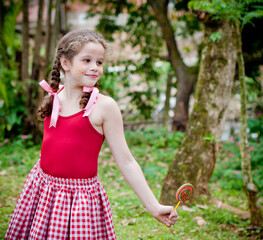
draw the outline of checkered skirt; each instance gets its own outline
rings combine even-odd
[[[59,178],[51,176],[43,172],[38,162],[31,171],[28,176],[21,194],[11,218],[5,238],[15,240],[17,239],[22,240],[28,239],[33,240],[40,240],[44,239],[55,240],[74,240],[78,239],[97,240],[111,240],[116,239],[109,201],[104,188],[96,177],[87,179],[75,179]]]

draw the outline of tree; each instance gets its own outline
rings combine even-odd
[[[27,99],[26,104],[27,112],[27,116],[25,120],[25,132],[32,134],[34,141],[39,141],[41,134],[41,125],[36,117],[37,106],[39,105],[39,87],[38,82],[40,77],[44,77],[45,73],[43,72],[46,70],[40,69],[46,65],[50,61],[47,57],[45,64],[40,63],[45,61],[43,61],[40,56],[40,51],[43,40],[42,27],[43,21],[42,19],[44,7],[44,0],[38,0],[38,15],[37,26],[35,31],[34,40],[34,48],[33,55],[32,72],[31,79],[27,79]],[[47,30],[47,36],[46,40],[47,48],[46,52],[48,57],[52,57],[54,55],[49,55],[50,49],[54,49],[59,38],[60,29],[61,23],[61,7],[62,3],[61,0],[56,0],[56,5],[55,18],[53,28],[50,28],[51,15],[52,5],[52,0],[50,0],[49,3],[48,13]],[[23,35],[23,43],[27,38],[24,39],[25,35]],[[50,35],[50,30],[53,30],[51,36]],[[28,44],[27,50],[29,46]]]
[[[33,136],[33,140],[38,140],[41,135],[41,131],[40,128],[39,123],[36,117],[36,106],[38,106],[38,85],[41,69],[41,59],[40,52],[43,39],[42,28],[43,20],[42,18],[43,14],[44,0],[39,0],[38,3],[38,15],[37,26],[34,33],[34,45],[33,56],[32,71],[31,78],[27,85],[27,105],[26,103],[28,113],[26,121],[28,130],[30,131]]]
[[[3,30],[4,24],[4,15],[5,17],[4,12],[5,8],[4,7],[3,1],[0,1],[0,34],[1,32],[0,37],[0,44],[1,42],[0,49],[2,54],[1,54],[2,56],[4,65],[8,67],[9,66],[8,61],[8,55],[6,45],[4,38]]]
[[[53,52],[56,47],[57,43],[59,39],[59,35],[61,31],[61,8],[62,0],[56,0],[55,3],[56,10],[55,11],[55,18],[52,30],[51,37],[51,41],[50,50],[51,48]],[[53,53],[50,57],[49,61],[51,62],[54,57],[54,55]]]
[[[155,0],[148,0],[148,2],[151,6],[153,10],[154,15],[160,26],[162,31],[163,37],[166,43],[167,48],[169,57],[168,58],[172,66],[176,76],[178,82],[177,85],[176,106],[174,110],[173,130],[185,131],[188,119],[189,98],[197,78],[196,74],[193,69],[189,67],[184,63],[179,51],[178,48],[175,37],[175,34],[170,22],[168,15],[168,6],[169,0],[161,0],[163,1]]]
[[[48,9],[47,20],[45,32],[46,33],[45,46],[45,64],[44,64],[46,69],[47,68],[50,62],[50,55],[51,39],[52,27],[51,23],[52,13],[52,0],[48,0]]]
[[[242,41],[241,36],[240,23],[236,21],[236,37],[237,45],[238,67],[239,71],[238,76],[240,83],[241,106],[240,119],[240,149],[242,164],[242,168],[243,186],[246,194],[248,198],[248,203],[251,214],[251,221],[254,226],[261,226],[263,220],[260,208],[258,202],[258,190],[253,181],[251,173],[251,158],[249,150],[248,142],[247,129],[247,116],[246,112],[247,106],[246,101],[247,95],[246,91],[245,74],[245,67],[242,49]],[[262,18],[263,16],[263,10],[262,12]]]
[[[39,74],[41,61],[40,57],[40,53],[41,45],[43,39],[42,30],[42,21],[44,0],[39,0],[38,5],[38,14],[37,27],[35,32],[34,45],[34,52],[32,70],[32,74],[31,79],[37,81],[38,81]]]
[[[28,81],[29,77],[28,66],[29,68],[29,60],[28,62],[29,54],[29,21],[28,2],[27,0],[23,0],[22,8],[23,14],[23,22],[22,41],[22,65],[21,69],[22,73],[21,72],[22,81]]]
[[[34,141],[39,141],[41,134],[41,130],[39,126],[38,121],[36,117],[36,110],[37,112],[36,106],[38,106],[38,85],[39,75],[41,68],[40,64],[41,64],[40,52],[42,40],[42,23],[43,9],[44,1],[40,0],[38,2],[38,15],[37,26],[34,33],[34,45],[33,58],[32,69],[32,73],[30,79],[28,71],[29,61],[29,35],[28,12],[28,6],[25,5],[24,14],[23,13],[25,19],[23,20],[24,24],[27,29],[27,34],[23,33],[23,60],[26,64],[22,66],[22,73],[26,71],[25,69],[27,65],[27,77],[23,76],[23,81],[26,81],[27,95],[26,94],[27,99],[26,101],[27,115],[24,124],[25,128],[25,132],[31,133]],[[27,2],[29,1],[24,1]],[[23,3],[26,4],[28,3]]]
[[[216,139],[221,137],[224,120],[224,114],[231,95],[231,90],[233,85],[235,72],[236,60],[236,44],[234,40],[234,27],[227,21],[215,21],[209,16],[204,21],[205,28],[203,46],[197,85],[195,91],[195,102],[188,124],[186,135],[181,145],[177,150],[174,160],[170,166],[167,174],[163,182],[161,197],[161,201],[165,203],[173,204],[178,187],[185,182],[191,182],[195,187],[195,191],[194,198],[198,198],[203,194],[209,195],[208,183],[213,172],[215,164],[218,147]],[[221,37],[216,39],[210,38],[214,32],[219,33]]]
[[[252,180],[251,173],[250,156],[248,147],[246,113],[246,97],[245,74],[240,27],[249,22],[253,18],[263,16],[262,7],[252,0],[247,2],[231,1],[221,1],[215,0],[211,2],[207,1],[193,1],[189,3],[193,6],[206,22],[206,40],[209,35],[211,40],[205,42],[205,47],[202,52],[198,82],[195,97],[195,105],[189,123],[187,135],[177,153],[175,159],[170,167],[163,186],[161,200],[170,202],[171,197],[175,197],[175,192],[182,182],[179,181],[189,181],[196,185],[196,190],[195,198],[203,194],[209,195],[208,184],[213,171],[217,153],[216,142],[216,138],[221,136],[220,131],[213,133],[213,128],[221,125],[225,109],[227,102],[221,106],[216,105],[221,100],[228,100],[231,92],[231,83],[233,80],[236,61],[238,62],[241,94],[241,110],[240,119],[241,125],[240,132],[241,146],[240,148],[242,163],[243,185],[249,201],[249,206],[252,218],[252,225],[260,226],[262,222],[262,218],[261,211],[257,204],[258,195],[258,191]],[[223,43],[220,50],[214,43],[214,48],[209,49],[212,40]],[[204,82],[203,77],[208,77],[207,87],[202,84]],[[224,29],[214,28],[218,23],[224,27]],[[225,89],[220,87],[222,83],[226,83],[225,92],[220,92]],[[207,122],[202,120],[203,116],[207,117]],[[210,104],[215,110],[207,108]],[[210,102],[209,103],[201,102],[202,99]],[[214,56],[218,61],[212,61]],[[234,72],[224,71],[226,69],[231,70]],[[210,70],[211,75],[206,76]],[[207,32],[210,27],[212,31]],[[221,70],[221,76],[218,75]]]

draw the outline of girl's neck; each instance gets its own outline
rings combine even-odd
[[[83,92],[83,87],[80,87],[72,86],[68,83],[65,83],[65,86],[63,92],[64,90],[64,96],[69,100],[73,100],[81,97],[81,96]]]
[[[63,106],[63,104],[69,106],[79,106],[79,103],[83,93],[83,88],[80,86],[76,86],[72,85],[70,81],[65,81],[64,89],[59,93],[59,97]]]
[[[61,104],[61,110],[60,115],[65,116],[71,115],[81,110],[80,107],[79,103],[82,96],[82,87],[77,88],[75,87],[69,86],[66,82],[64,88],[59,95],[59,97]]]

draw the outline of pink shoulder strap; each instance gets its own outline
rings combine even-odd
[[[83,117],[89,116],[89,115],[92,111],[95,105],[98,98],[99,91],[98,88],[94,87],[91,88],[87,87],[83,87],[83,92],[91,92],[91,94],[88,102],[84,110],[85,111],[83,115]]]

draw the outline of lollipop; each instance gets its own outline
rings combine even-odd
[[[190,198],[193,193],[194,188],[192,184],[188,183],[187,183],[185,184],[184,184],[178,189],[176,193],[176,197],[177,201],[179,201],[177,205],[179,206],[180,202],[185,202],[190,199]]]
[[[185,183],[187,184],[183,184],[177,191],[176,194],[176,198],[178,202],[178,203],[174,209],[175,211],[181,202],[185,202],[189,200],[192,195],[194,190],[194,186],[192,184],[188,183]],[[163,226],[166,227],[166,226],[167,225]]]

